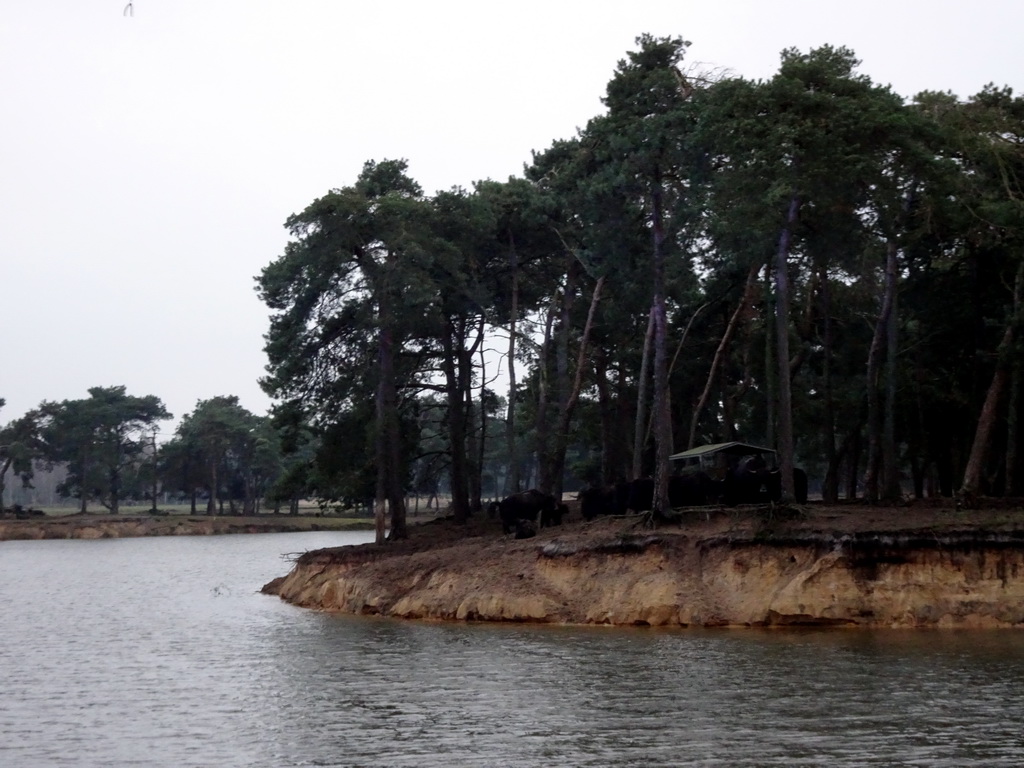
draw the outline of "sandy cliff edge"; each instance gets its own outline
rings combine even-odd
[[[301,556],[290,573],[265,585],[264,590],[294,604],[320,610],[416,619],[667,626],[745,626],[824,625],[879,627],[1024,627],[1024,511],[995,510],[967,515],[951,509],[881,510],[857,506],[842,509],[810,508],[785,520],[761,510],[695,510],[684,514],[683,523],[646,528],[635,519],[605,519],[544,530],[536,538],[517,541],[487,528],[487,521],[475,521],[462,530],[448,522],[418,527],[408,542],[318,550]]]

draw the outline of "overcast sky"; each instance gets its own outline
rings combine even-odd
[[[853,3],[824,0],[521,0],[507,3],[322,0],[134,0],[130,17],[124,13],[127,0],[10,0],[0,16],[0,385],[0,425],[44,401],[83,398],[91,386],[126,385],[129,395],[158,395],[178,419],[203,399],[232,393],[257,414],[271,405],[257,384],[265,365],[262,347],[269,316],[254,291],[253,277],[284,250],[284,220],[332,188],[350,185],[367,159],[404,158],[427,193],[520,174],[531,153],[568,136],[602,110],[600,99],[616,65],[643,32],[691,40],[687,63],[760,80],[774,74],[783,48],[848,45],[862,61],[861,71],[907,98],[926,88],[969,96],[988,83],[1024,87],[1024,4],[1015,0],[862,0]]]

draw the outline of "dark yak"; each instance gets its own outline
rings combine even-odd
[[[641,478],[607,487],[585,489],[578,494],[583,518],[589,520],[602,514],[624,514],[629,511],[640,512],[651,510],[653,506],[654,482],[653,478]],[[669,503],[672,508],[713,504],[718,502],[722,494],[722,484],[703,471],[680,474],[669,477]]]
[[[670,475],[668,485],[669,507],[674,508],[692,506],[701,506],[716,503],[721,495],[720,484],[703,471],[698,471],[679,475]],[[632,481],[628,505],[629,509],[636,511],[650,511],[653,507],[654,481],[651,477]]]
[[[496,512],[501,520],[503,532],[507,534],[515,532],[517,538],[528,538],[535,535],[538,522],[541,528],[561,524],[563,516],[568,512],[566,505],[561,503],[552,495],[543,493],[535,488],[508,497],[490,505],[490,512]]]
[[[752,455],[741,458],[728,472],[724,484],[724,499],[727,504],[761,503],[778,502],[782,496],[780,470],[769,467],[762,455]],[[803,469],[794,468],[795,502],[806,503],[807,497],[807,476]]]
[[[629,483],[619,483],[619,485],[599,487],[590,487],[580,490],[577,496],[580,506],[581,514],[585,521],[590,521],[601,515],[617,515],[626,513],[629,489]]]

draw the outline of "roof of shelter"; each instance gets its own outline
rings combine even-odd
[[[738,456],[761,453],[775,453],[774,449],[736,441],[705,445],[671,455],[669,459],[673,461],[704,457],[720,453]]]

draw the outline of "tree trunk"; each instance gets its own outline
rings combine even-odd
[[[376,466],[376,482],[374,512],[375,542],[380,545],[386,542],[389,461],[390,450],[388,443],[389,431],[387,413],[390,404],[387,389],[387,383],[391,373],[391,329],[383,324],[379,332],[378,347],[378,371],[379,377],[376,396],[376,427],[375,444]]]
[[[775,266],[778,387],[778,451],[781,480],[781,500],[785,503],[791,503],[795,500],[794,477],[794,445],[792,411],[790,356],[789,347],[789,309],[790,299],[788,257],[792,236],[800,206],[799,198],[794,194],[790,202],[786,223],[780,236]]]
[[[889,241],[887,249],[886,274],[886,292],[889,296],[889,309],[886,332],[885,396],[884,407],[881,456],[882,492],[884,499],[895,500],[901,498],[902,492],[899,475],[898,456],[895,433],[895,417],[897,386],[898,318],[898,251],[895,241]]]
[[[109,476],[110,510],[113,515],[119,514],[120,486],[120,469],[123,462],[122,444],[123,440],[122,435],[116,435],[115,460],[115,467],[110,472]]]
[[[741,435],[737,434],[736,425],[740,419],[738,416],[740,404],[755,381],[755,377],[751,370],[751,348],[754,335],[746,332],[743,345],[739,355],[742,371],[742,379],[733,386],[729,386],[728,382],[724,380],[724,370],[721,374],[723,381],[723,431],[723,442],[739,440]]]
[[[152,503],[151,512],[157,513],[158,472],[158,459],[156,439],[156,429],[154,428],[152,439],[153,463],[153,478],[151,487],[152,495]]]
[[[542,465],[540,488],[543,492],[548,493],[560,498],[564,471],[564,446],[568,437],[561,432],[562,417],[569,409],[569,401],[571,394],[571,387],[569,375],[569,342],[572,325],[571,312],[575,299],[579,274],[581,269],[573,254],[567,253],[568,262],[566,270],[566,278],[560,311],[559,331],[557,337],[555,361],[556,362],[555,381],[559,418],[547,458],[546,466]]]
[[[653,516],[669,512],[668,484],[670,471],[669,458],[672,452],[672,429],[669,405],[667,344],[667,322],[665,292],[665,267],[664,244],[665,238],[662,205],[662,191],[660,178],[655,178],[651,196],[653,255],[654,371],[654,399],[652,416],[655,448],[654,495],[652,507]]]
[[[87,490],[90,467],[90,459],[88,451],[84,450],[80,457],[81,474],[80,485],[80,499],[79,510],[81,514],[86,514],[88,506],[88,490]]]
[[[565,456],[567,448],[571,418],[581,390],[591,332],[605,279],[603,275],[597,280],[594,288],[582,338],[580,342],[573,384],[560,414],[555,436],[555,444],[552,460],[554,479],[554,488],[552,492],[556,499],[561,499]]]
[[[655,324],[655,308],[653,303],[649,313],[649,319],[643,348],[640,375],[637,384],[636,413],[634,431],[632,466],[630,480],[636,479],[642,476],[643,468],[643,458],[645,450],[645,439],[647,420],[646,408],[647,404],[647,389],[650,376],[649,371]]]
[[[538,383],[536,416],[535,423],[535,466],[539,468],[539,472],[543,475],[549,452],[549,435],[550,429],[548,423],[549,395],[548,378],[549,358],[554,317],[554,311],[555,303],[553,299],[546,315],[542,341],[539,350],[537,365],[537,379]],[[526,486],[530,487],[534,484],[530,482],[533,469],[528,469]]]
[[[752,266],[749,271],[742,295],[735,310],[730,318],[725,331],[715,352],[704,388],[693,411],[687,447],[692,449],[695,443],[697,427],[702,410],[706,405],[710,395],[713,383],[719,371],[741,318],[749,306],[753,296],[755,282],[760,266]]]
[[[486,379],[486,363],[483,343],[484,339],[484,319],[481,315],[478,327],[478,332],[474,347],[479,350],[480,360],[480,389],[478,401],[479,423],[479,433],[474,427],[470,431],[470,437],[475,445],[472,453],[473,461],[473,470],[471,474],[471,512],[478,512],[482,509],[483,485],[483,473],[487,444]]]
[[[250,472],[245,480],[244,488],[243,511],[243,515],[254,515],[256,512],[256,491],[255,487],[256,483]]]
[[[446,319],[446,328],[443,342],[444,356],[442,366],[444,373],[448,415],[447,415],[450,452],[450,466],[451,500],[453,516],[456,523],[463,524],[467,521],[469,513],[468,488],[466,466],[466,436],[465,391],[461,385],[461,363],[455,360],[463,351],[462,337],[450,319]]]
[[[206,514],[212,516],[216,515],[218,504],[218,459],[210,460],[209,471],[209,496]]]
[[[846,500],[853,500],[857,499],[858,495],[857,485],[859,476],[860,458],[862,451],[862,438],[860,426],[852,433],[850,447],[847,457],[846,476]]]
[[[1014,348],[1015,331],[1020,311],[1022,290],[1024,290],[1024,260],[1021,260],[1016,277],[1013,296],[1013,308],[997,351],[996,367],[980,413],[974,439],[959,493],[967,505],[972,505],[981,489],[981,478],[987,456],[990,450],[993,439],[1000,400],[1010,376],[1011,353]]]
[[[821,269],[821,290],[822,316],[824,325],[823,338],[823,365],[824,409],[823,439],[825,448],[825,458],[827,470],[822,485],[822,498],[827,503],[835,503],[839,497],[838,465],[839,459],[836,448],[836,424],[832,372],[832,359],[833,351],[831,294],[827,268],[823,265]]]
[[[1012,359],[1006,421],[1007,425],[1007,445],[1005,461],[1005,496],[1020,496],[1020,486],[1018,464],[1020,431],[1019,427],[1020,419],[1019,409],[1022,367],[1020,354],[1018,350],[1012,355]]]
[[[548,417],[552,396],[549,378],[549,358],[553,342],[553,331],[555,318],[564,303],[569,281],[568,275],[560,303],[557,297],[553,299],[546,317],[544,333],[538,363],[538,403],[536,425],[537,485],[543,493],[551,493],[554,485],[551,462],[552,451],[551,440],[551,430]],[[557,393],[558,385],[556,375],[555,389]]]
[[[677,345],[668,369],[668,375],[670,379],[675,369],[676,363],[684,347],[686,340],[694,322],[701,312],[709,306],[711,302],[706,302],[698,307],[691,315]]]
[[[477,458],[478,449],[474,423],[473,372],[473,359],[482,341],[482,329],[477,334],[473,344],[467,348],[466,341],[469,334],[469,318],[463,317],[459,319],[456,352],[458,385],[461,395],[461,405],[465,478],[467,511],[467,517],[475,509],[479,509],[480,489],[480,476]]]
[[[822,485],[822,498],[825,503],[837,503],[839,496],[839,471],[842,463],[846,460],[850,453],[851,446],[855,439],[856,432],[860,429],[859,424],[853,432],[848,433],[838,451],[833,444],[833,450],[826,465],[826,470]]]
[[[774,361],[774,350],[775,346],[772,331],[772,319],[775,313],[775,303],[774,292],[772,288],[772,266],[769,262],[765,267],[764,283],[765,307],[765,350],[765,404],[766,408],[765,429],[766,445],[776,447],[775,427],[776,423],[776,371]]]
[[[378,544],[388,540],[399,540],[407,537],[404,490],[403,485],[400,420],[395,365],[396,349],[401,347],[396,335],[393,308],[401,305],[401,299],[392,283],[391,276],[396,267],[397,254],[388,250],[383,268],[376,276],[376,289],[378,317],[378,385],[376,395],[376,441],[375,450],[377,477],[374,508],[375,537]],[[388,511],[390,514],[390,530],[386,532]]]
[[[519,292],[519,274],[517,253],[513,243],[509,253],[509,259],[511,270],[511,316],[509,329],[508,362],[509,388],[505,435],[508,455],[508,470],[506,476],[505,495],[517,494],[521,489],[519,460],[516,436],[516,371],[515,356]]]
[[[921,356],[921,344],[915,344],[916,351],[913,365],[914,369],[912,380],[915,408],[915,420],[917,436],[915,442],[923,476],[923,482],[920,492],[915,484],[915,493],[922,492],[928,497],[936,495],[938,491],[936,486],[937,476],[937,463],[934,457],[925,410],[922,389],[922,382],[925,378]]]
[[[869,351],[867,367],[867,405],[868,457],[864,483],[866,499],[870,502],[877,502],[880,498],[880,476],[882,472],[884,444],[884,418],[880,393],[880,374],[882,367],[883,351],[888,347],[889,326],[893,319],[893,304],[895,297],[895,271],[890,269],[890,264],[895,264],[895,242],[889,241],[887,248],[886,272],[881,305]]]
[[[5,480],[7,472],[13,462],[13,457],[8,457],[0,468],[0,515],[5,511],[4,496],[6,485]],[[13,504],[13,491],[12,493],[12,506]]]
[[[598,405],[600,420],[601,465],[599,478],[589,479],[596,484],[606,486],[614,483],[621,464],[621,448],[622,442],[619,438],[618,428],[618,409],[608,381],[609,361],[606,349],[602,349],[595,359],[595,380],[598,396]]]
[[[990,449],[998,411],[999,403],[1009,375],[1007,367],[1002,361],[998,361],[980,413],[971,449],[960,490],[960,494],[969,505],[973,504],[981,489],[981,478],[985,462]],[[1003,338],[999,346],[1000,358],[1004,351],[1012,346],[1013,338],[1013,328],[1011,323],[1005,330]]]

